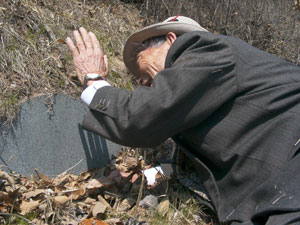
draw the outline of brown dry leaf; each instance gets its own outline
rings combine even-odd
[[[138,165],[137,160],[135,157],[127,157],[125,161],[126,164],[128,168],[132,168],[137,166]]]
[[[133,198],[129,197],[129,198],[124,199],[118,207],[117,210],[119,212],[123,212],[129,210],[135,203],[137,201]]]
[[[22,196],[26,199],[29,199],[37,196],[43,193],[44,195],[45,191],[44,189],[38,189],[34,191],[30,191],[26,193],[25,192]]]
[[[93,217],[97,217],[98,214],[102,214],[105,213],[105,212],[107,208],[107,206],[101,202],[97,202],[94,206],[92,210],[92,213]]]
[[[28,187],[24,186],[20,184],[16,184],[15,186],[17,190],[18,188],[19,192],[19,193],[23,193],[28,191]]]
[[[81,221],[80,225],[110,225],[101,220],[89,219],[85,219]]]
[[[8,195],[8,196],[13,199],[16,199],[18,197],[19,193],[19,189],[17,189],[15,190],[10,192],[9,190]]]
[[[93,170],[86,171],[80,174],[78,178],[79,181],[83,181],[86,180],[91,177],[95,175],[99,169],[91,169]]]
[[[116,169],[122,172],[127,172],[128,171],[128,167],[126,165],[122,164],[116,164]]]
[[[100,180],[101,179],[91,179],[86,185],[86,187],[87,189],[100,188],[104,186]]]
[[[61,196],[55,196],[53,199],[56,204],[63,205],[67,203],[71,198],[63,195]]]
[[[40,201],[39,200],[35,201],[28,201],[22,200],[22,202],[20,206],[22,216],[23,215],[25,215],[27,213],[32,211],[38,207]]]
[[[40,179],[41,180],[42,180],[44,184],[48,185],[52,184],[52,183],[51,179],[47,176],[41,173],[36,169],[34,169]]]
[[[52,183],[57,186],[64,182],[69,178],[69,173],[68,175],[66,171],[60,174],[56,177],[54,179]]]
[[[97,196],[97,197],[99,201],[106,205],[108,208],[111,208],[111,205],[100,195]]]
[[[6,204],[11,205],[13,205],[14,201],[14,199],[10,197],[8,193],[1,191],[0,192],[0,201],[2,201]]]
[[[27,179],[29,178],[25,177],[21,177],[20,180],[19,179],[21,185],[26,186],[30,185],[31,187],[30,183],[31,181]]]
[[[47,209],[48,205],[48,204],[49,203],[45,202],[41,204],[39,204],[38,208],[40,209],[38,210],[45,211]]]
[[[86,191],[86,189],[84,188],[80,188],[80,189],[73,191],[70,193],[72,198],[72,199],[77,200],[85,195]]]
[[[15,181],[13,177],[11,176],[6,172],[1,170],[0,173],[0,178],[4,180],[7,180],[10,185],[15,189]]]
[[[72,180],[75,181],[73,180],[78,180],[79,178],[79,176],[72,174],[69,175],[71,181]]]
[[[91,204],[95,202],[96,202],[96,200],[92,198],[89,197],[83,202],[87,204]]]
[[[158,214],[162,216],[166,215],[169,210],[170,204],[169,200],[167,199],[159,203],[159,206],[158,204],[156,211],[157,209]]]

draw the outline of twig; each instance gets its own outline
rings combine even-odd
[[[104,191],[104,195],[105,194],[119,198],[122,197],[120,195],[106,191]]]
[[[50,177],[54,177],[52,176],[56,177],[61,176],[59,175],[65,174],[69,171],[71,170],[80,164],[83,160],[82,158],[81,160],[74,165],[63,172],[58,175],[47,175]]]
[[[15,216],[20,218],[31,224],[33,224],[36,225],[28,219],[18,214],[8,213],[0,213],[0,216]]]
[[[145,176],[143,172],[142,175],[142,179],[138,195],[136,203],[135,213],[133,214],[137,215],[137,211],[139,206],[139,204],[141,200],[144,186],[145,178]],[[146,151],[144,151],[144,161],[145,163],[146,159]],[[144,163],[141,165],[142,166],[142,170],[144,170]]]
[[[73,166],[68,169],[64,171],[66,173],[74,168],[78,165],[84,160],[82,158],[80,161]]]

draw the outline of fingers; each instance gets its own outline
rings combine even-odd
[[[73,33],[77,46],[77,47],[79,51],[79,52],[83,52],[85,49],[85,45],[81,37],[80,33],[79,33],[76,29]]]
[[[93,47],[92,44],[91,39],[87,32],[85,28],[81,27],[80,26],[79,30],[84,43],[87,49],[91,49]]]
[[[76,48],[72,40],[70,40],[72,39],[68,37],[67,36],[66,43],[68,47],[72,53],[73,57],[75,57],[79,55],[78,49]]]
[[[93,47],[96,51],[100,50],[102,52],[100,44],[96,36],[93,32],[89,32],[88,34],[91,40]]]

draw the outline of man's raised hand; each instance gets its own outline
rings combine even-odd
[[[66,41],[67,45],[71,51],[73,56],[73,60],[79,81],[83,83],[85,75],[89,73],[96,73],[100,75],[105,79],[108,73],[108,63],[107,56],[103,54],[100,44],[96,37],[94,33],[91,32],[87,33],[86,29],[80,26],[79,31],[77,30],[73,31],[75,42],[76,40],[76,47],[71,38],[67,37]]]

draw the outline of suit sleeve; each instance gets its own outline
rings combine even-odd
[[[205,38],[191,35],[183,40],[177,40],[169,51],[166,64],[169,67],[158,73],[154,80],[152,87],[138,87],[132,92],[112,87],[104,87],[99,89],[96,93],[90,105],[90,110],[85,116],[83,123],[83,127],[119,144],[135,147],[149,147],[154,146],[162,142],[166,139],[199,124],[235,95],[237,91],[235,66],[233,54],[227,44],[223,42],[220,38]]]

